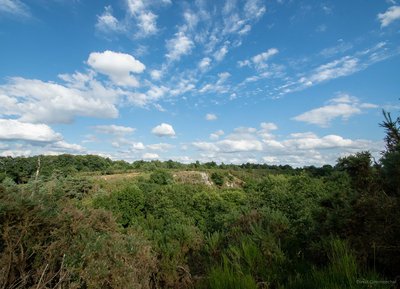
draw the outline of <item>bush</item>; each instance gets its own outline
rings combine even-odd
[[[214,183],[216,185],[220,187],[224,185],[225,178],[223,174],[219,172],[213,172],[211,175],[211,179]]]
[[[75,207],[70,199],[59,197],[44,190],[33,193],[27,189],[9,190],[3,188],[0,198],[0,288],[141,288],[145,289],[150,287],[149,283],[151,276],[156,270],[156,262],[151,252],[151,247],[144,237],[137,231],[129,230],[126,234],[122,231],[110,213],[103,210],[91,209],[79,209]]]
[[[150,175],[150,182],[161,185],[173,184],[173,175],[168,172],[163,170],[159,170],[154,172]]]

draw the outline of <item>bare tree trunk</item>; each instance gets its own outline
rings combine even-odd
[[[37,168],[35,176],[35,180],[36,182],[39,176],[41,165],[41,158],[42,157],[38,156],[38,161]]]

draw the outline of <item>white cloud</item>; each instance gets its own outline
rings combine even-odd
[[[174,88],[170,90],[170,94],[174,96],[180,95],[188,92],[193,90],[195,87],[195,86],[192,82],[191,84],[191,80],[183,79],[181,79],[174,87]]]
[[[126,0],[129,10],[129,12],[133,15],[138,13],[144,9],[145,8],[145,4],[143,0]]]
[[[242,67],[247,66],[251,67],[252,65],[258,69],[263,69],[268,67],[267,63],[266,62],[273,56],[279,53],[279,50],[276,48],[271,48],[266,51],[261,53],[254,56],[250,59],[243,60],[237,62],[239,67]]]
[[[251,64],[252,63],[248,60],[242,60],[244,61],[239,61],[237,62],[239,67],[250,66]]]
[[[276,124],[264,122],[260,124],[260,128],[244,127],[237,127],[232,133],[228,135],[222,140],[218,140],[223,134],[215,134],[211,142],[201,140],[191,143],[191,146],[199,151],[199,154],[191,158],[205,162],[213,160],[218,162],[231,163],[260,162],[265,162],[277,164],[289,164],[296,167],[308,165],[317,165],[332,164],[336,161],[338,157],[364,150],[368,150],[379,157],[379,153],[383,146],[383,142],[375,142],[363,139],[350,139],[334,134],[325,135],[321,137],[311,132],[307,132],[293,133],[288,136],[282,136],[278,139],[277,135],[271,133],[278,128]]]
[[[92,52],[89,56],[87,63],[95,70],[110,77],[110,78],[115,84],[123,86],[130,86],[135,87],[139,86],[137,79],[130,73],[142,73],[145,69],[145,65],[136,59],[132,56],[128,54],[110,51],[108,50],[103,52]]]
[[[58,141],[44,148],[47,150],[60,152],[58,153],[67,153],[65,152],[72,153],[83,153],[87,150],[85,148],[80,145],[76,144],[71,144],[66,142],[62,140],[63,141]]]
[[[222,73],[218,73],[218,80],[214,83],[208,83],[203,86],[199,91],[201,93],[212,92],[225,93],[229,92],[230,88],[230,86],[226,84],[226,80],[232,75],[228,72],[220,72]]]
[[[131,148],[134,150],[144,150],[146,148],[144,144],[141,142],[133,142]]]
[[[319,66],[310,77],[301,80],[301,82],[308,86],[309,85],[314,83],[318,83],[332,79],[340,77],[349,75],[360,69],[359,68],[359,59],[352,57],[346,56],[342,58],[323,65]]]
[[[276,130],[278,128],[276,124],[269,122],[270,123],[262,122],[260,125],[260,128],[261,126],[262,130],[267,131]]]
[[[324,24],[322,24],[318,26],[317,25],[316,32],[320,32],[321,33],[326,31],[327,30],[327,26]]]
[[[189,29],[192,30],[196,27],[200,20],[199,18],[200,18],[198,14],[191,12],[190,10],[186,10],[183,15]]]
[[[174,38],[171,39],[167,41],[166,46],[168,51],[166,55],[166,57],[172,61],[178,60],[184,55],[190,54],[192,49],[194,48],[194,44],[192,40],[185,35],[182,31],[180,31],[175,34]]]
[[[5,157],[9,156],[14,157],[23,156],[27,157],[33,154],[31,150],[26,150],[14,149],[12,150],[6,150],[0,153],[0,156]]]
[[[206,113],[205,119],[208,121],[212,121],[217,120],[217,116],[214,114],[208,113],[207,115]]]
[[[148,5],[152,4],[151,1],[136,0],[126,0],[127,5],[129,13],[136,21],[138,30],[135,36],[140,38],[155,34],[158,30],[157,25],[157,18],[158,16],[148,9]]]
[[[202,59],[199,63],[199,65],[198,65],[201,71],[204,71],[208,69],[211,63],[211,59],[208,57],[206,57]]]
[[[257,65],[258,65],[266,61],[270,58],[275,55],[279,52],[278,49],[274,48],[271,48],[266,51],[257,55],[255,55],[252,59],[253,63]]]
[[[263,5],[262,1],[258,0],[247,0],[245,5],[244,8],[245,13],[247,18],[254,18],[256,19],[262,17],[266,11],[266,7]]]
[[[340,40],[338,44],[332,47],[324,48],[320,53],[321,55],[325,57],[329,57],[333,56],[337,54],[343,53],[353,48],[353,44],[345,42],[342,40]]]
[[[105,6],[103,14],[99,16],[97,16],[97,22],[95,26],[97,30],[106,33],[118,32],[122,32],[125,29],[118,19],[113,16],[113,11],[111,6]]]
[[[237,152],[256,151],[261,151],[262,149],[262,144],[260,141],[256,140],[245,140],[247,139],[240,140],[224,139],[226,140],[219,141],[217,144],[221,151],[229,153]]]
[[[224,132],[223,130],[219,130],[217,131],[213,132],[215,133],[210,134],[210,139],[213,140],[218,140],[223,134],[224,136]]]
[[[158,151],[162,151],[164,152],[169,150],[173,148],[175,146],[170,144],[164,143],[156,143],[158,144],[153,144],[147,145],[147,148],[151,150]]]
[[[383,13],[379,13],[377,17],[381,23],[381,27],[385,27],[389,25],[393,22],[400,19],[400,6],[390,6],[387,11]]]
[[[248,33],[249,31],[250,33],[251,27],[252,29],[251,25],[248,24],[246,25],[238,32],[240,35],[244,35]]]
[[[93,79],[90,75],[75,74],[61,77],[68,82],[64,85],[51,82],[44,82],[40,80],[25,79],[20,77],[10,78],[8,83],[0,85],[0,110],[2,115],[19,116],[19,120],[24,122],[41,123],[69,123],[77,116],[85,116],[105,118],[114,118],[118,116],[118,111],[115,105],[119,98],[123,95],[123,91],[105,87],[101,83]]]
[[[223,60],[225,56],[228,52],[228,47],[226,43],[224,46],[223,46],[218,50],[214,53],[214,56],[213,54],[215,60],[218,61],[218,62]]]
[[[142,158],[146,160],[153,160],[158,159],[160,158],[158,154],[154,153],[146,153],[142,155]]]
[[[168,88],[167,88],[163,86],[156,86],[154,85],[150,87],[148,91],[144,93],[134,92],[128,94],[128,101],[133,104],[137,106],[144,107],[148,105],[149,103],[153,103],[161,98],[168,92]],[[156,104],[156,106],[159,110],[163,110],[161,106]]]
[[[282,142],[286,148],[303,150],[326,149],[342,148],[361,149],[367,149],[369,142],[364,140],[356,140],[346,139],[340,136],[336,135],[327,135],[321,138],[314,134],[315,133],[303,133],[291,134],[291,139],[286,140]]]
[[[204,151],[214,152],[219,151],[219,149],[217,145],[213,143],[209,142],[193,142],[192,145],[199,150]]]
[[[376,108],[377,106],[373,104],[366,103],[362,103],[356,98],[345,94],[339,96],[330,100],[327,105],[308,111],[293,118],[294,120],[306,122],[311,124],[315,124],[320,126],[325,127],[329,126],[330,122],[336,118],[340,118],[346,120],[352,116],[362,113],[363,109],[372,108]]]
[[[379,62],[399,54],[399,50],[397,49],[389,48],[386,42],[380,42],[370,47],[356,52],[352,55],[348,55],[319,66],[309,72],[306,73],[301,77],[296,80],[293,80],[289,78],[286,79],[286,83],[275,89],[278,91],[278,97],[285,94],[290,93],[308,88],[318,84],[342,77],[348,76],[365,69],[374,63]],[[325,56],[331,56],[336,53],[341,53],[353,47],[344,44],[342,47],[337,46],[321,52]]]
[[[121,126],[115,125],[98,125],[93,127],[94,130],[99,133],[117,135],[123,135],[132,133],[137,129],[130,127]]]
[[[7,141],[9,145],[0,147],[0,150],[6,150],[1,153],[2,156],[25,156],[43,154],[77,153],[85,153],[86,149],[80,145],[66,142],[61,135],[45,124],[35,124],[23,122],[13,119],[0,119],[0,141]]]
[[[277,125],[273,123],[269,123],[263,122],[260,125],[261,129],[258,131],[258,135],[260,135],[265,143],[269,142],[270,146],[272,144],[274,136],[272,135],[272,131],[278,129]]]
[[[138,26],[142,33],[137,35],[139,36],[146,36],[154,34],[158,31],[156,22],[157,16],[151,12],[142,12],[138,17]]]
[[[170,124],[162,123],[161,124],[157,126],[152,129],[152,133],[160,137],[165,137],[163,136],[171,137],[175,136],[175,132],[173,128]]]
[[[155,80],[160,80],[163,75],[163,74],[162,70],[152,70],[150,73],[152,79]]]
[[[0,14],[1,12],[18,16],[23,17],[30,17],[31,15],[28,7],[24,3],[19,0],[0,0]]]
[[[17,120],[7,119],[0,119],[0,140],[7,140],[14,141],[18,140],[40,142],[53,142],[58,141],[62,139],[61,135],[55,132],[48,126],[44,124],[35,124],[22,122]]]

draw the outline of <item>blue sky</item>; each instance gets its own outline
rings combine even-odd
[[[144,159],[236,163],[252,162],[274,164],[289,164],[294,166],[334,164],[337,158],[359,151],[368,150],[378,157],[384,146],[382,140],[384,133],[378,124],[382,121],[382,108],[398,115],[400,91],[400,4],[396,1],[367,1],[223,0],[219,1],[135,0],[99,1],[69,0],[0,0],[0,155],[72,154],[96,154],[129,161]]]

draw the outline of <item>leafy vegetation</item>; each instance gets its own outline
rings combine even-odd
[[[386,131],[386,148],[378,162],[373,161],[370,152],[362,152],[339,159],[336,166],[293,168],[289,166],[272,166],[255,164],[231,165],[208,163],[181,164],[171,161],[135,162],[131,164],[93,156],[44,156],[25,158],[0,158],[0,288],[241,288],[393,288],[393,281],[400,271],[400,184],[400,119],[393,120],[389,113],[384,113],[384,120],[381,125]]]

